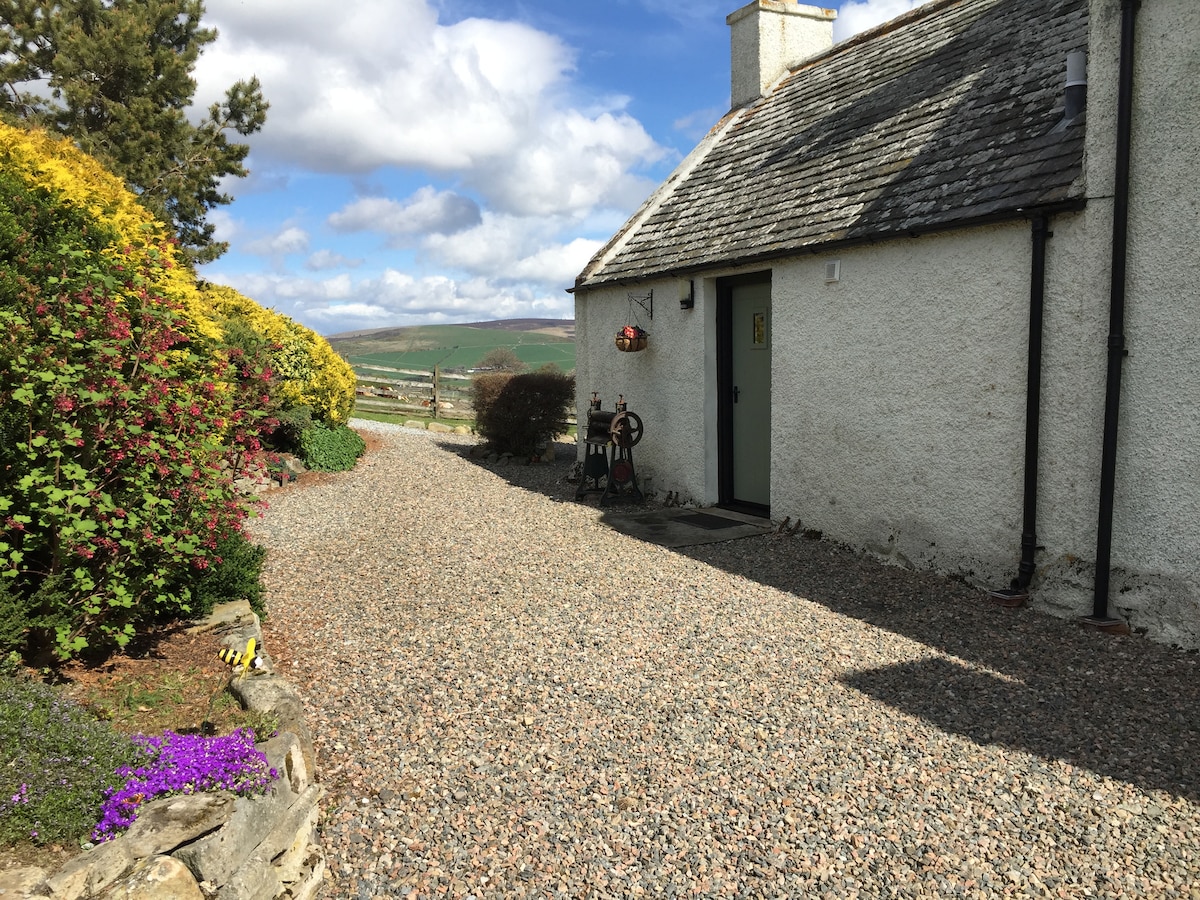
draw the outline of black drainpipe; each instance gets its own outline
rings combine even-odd
[[[1034,575],[1037,546],[1036,530],[1041,386],[1042,376],[1042,341],[1044,310],[1046,245],[1051,235],[1048,216],[1041,214],[1033,217],[1031,233],[1033,245],[1031,267],[1030,298],[1024,475],[1023,528],[1021,542],[1021,559],[1018,569],[1018,575],[1011,583],[1011,597],[1025,595]]]
[[[1108,340],[1107,384],[1100,481],[1100,495],[1093,611],[1087,623],[1103,627],[1120,623],[1108,611],[1118,426],[1122,369],[1125,347],[1124,325],[1133,95],[1135,19],[1140,0],[1122,0],[1122,15],[1119,72],[1110,299],[1110,332]]]

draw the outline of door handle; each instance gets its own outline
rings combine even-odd
[[[733,386],[733,402],[738,404],[739,398],[740,390],[737,386]]]

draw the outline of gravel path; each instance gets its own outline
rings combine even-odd
[[[1200,681],[1196,656],[1133,638],[1106,637],[1029,611],[996,609],[963,585],[872,563],[826,543],[773,535],[670,551],[615,533],[595,506],[570,502],[569,463],[491,468],[464,457],[470,440],[361,423],[385,442],[354,471],[312,487],[279,493],[254,531],[269,545],[267,638],[309,704],[328,801],[321,836],[331,864],[325,897],[1200,897]]]

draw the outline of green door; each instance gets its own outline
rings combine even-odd
[[[723,382],[722,406],[725,410],[726,440],[722,442],[727,458],[722,463],[725,486],[723,502],[769,510],[770,500],[771,364],[771,283],[761,277],[751,281],[739,280],[728,287],[726,313],[728,373]]]

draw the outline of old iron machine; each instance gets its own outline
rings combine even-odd
[[[613,412],[602,410],[598,394],[593,392],[588,412],[583,473],[576,495],[577,500],[591,493],[600,493],[600,505],[605,506],[618,498],[641,502],[645,499],[637,481],[631,450],[641,439],[643,431],[642,421],[636,413],[629,412],[621,394]]]

